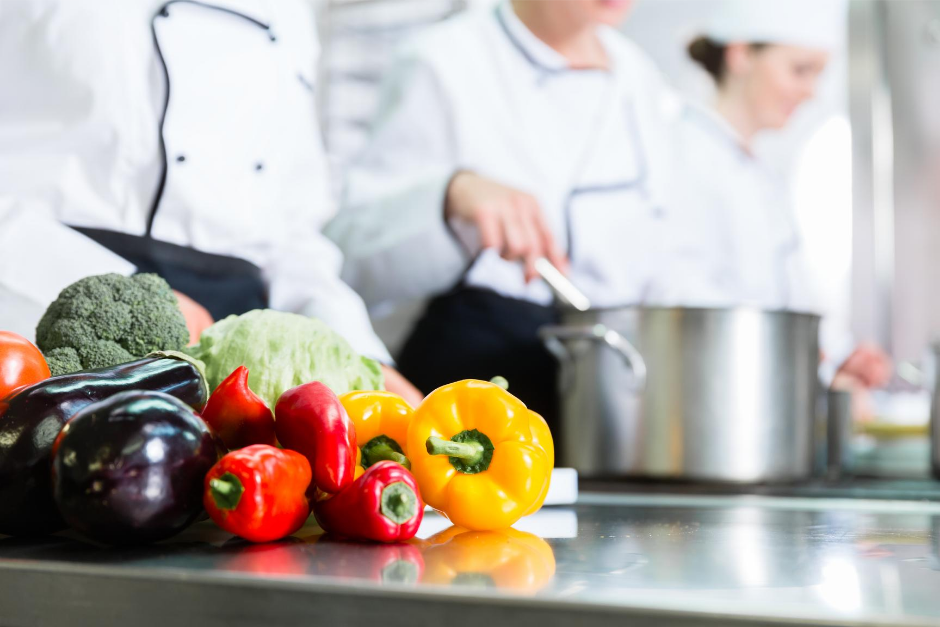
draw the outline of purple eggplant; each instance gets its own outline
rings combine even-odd
[[[53,377],[21,390],[0,403],[0,534],[41,536],[66,527],[53,501],[50,477],[51,453],[53,443],[65,422],[81,409],[123,391],[142,390],[167,392],[194,408],[201,409],[207,401],[208,391],[204,378],[197,365],[183,356],[167,353],[107,368]]]
[[[52,471],[54,499],[66,523],[94,541],[115,545],[141,544],[169,538],[192,524],[202,512],[202,494],[205,475],[218,460],[221,452],[206,423],[181,401],[163,392],[121,392],[83,409],[69,420],[55,440]]]

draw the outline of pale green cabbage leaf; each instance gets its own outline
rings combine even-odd
[[[322,321],[301,315],[265,309],[251,311],[239,316],[230,316],[217,322],[202,333],[198,344],[187,348],[184,352],[205,363],[208,383],[212,391],[233,371],[244,364],[249,370],[249,387],[273,409],[278,398],[286,390],[311,381],[320,381],[338,395],[353,390],[379,390],[385,388],[380,365],[374,360],[358,355],[345,340]]]

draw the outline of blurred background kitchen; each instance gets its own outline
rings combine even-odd
[[[839,471],[925,477],[930,471],[929,419],[934,373],[931,345],[940,338],[940,300],[932,286],[940,284],[935,238],[940,235],[940,123],[936,105],[940,89],[940,5],[937,0],[852,0],[827,4],[825,20],[812,3],[766,0],[748,2],[745,18],[726,0],[637,0],[618,29],[651,60],[681,107],[694,107],[711,116],[723,82],[690,56],[690,42],[731,27],[726,43],[795,45],[826,52],[808,71],[813,75],[791,118],[759,128],[738,147],[762,169],[760,176],[781,183],[779,200],[800,250],[814,296],[813,312],[824,315],[819,345],[831,362],[816,373],[816,322],[797,317],[676,317],[676,311],[626,311],[620,318],[603,313],[572,313],[543,328],[542,338],[561,362],[561,415],[555,419],[565,462],[591,475],[626,474],[754,481],[807,477],[810,463],[823,464],[819,450],[826,421],[810,422],[840,408],[852,416],[845,428],[828,430],[855,452]],[[367,149],[396,51],[432,28],[469,12],[486,13],[503,10],[494,0],[311,0],[319,41],[318,67],[310,69],[333,204],[342,206],[351,164]],[[365,298],[374,328],[393,358],[401,359],[403,347],[427,305],[427,295],[392,302]],[[0,290],[4,327],[31,337],[34,324],[44,307],[14,289]],[[838,386],[838,372],[859,344],[887,355],[877,376],[860,375]],[[5,193],[14,195],[29,164],[13,151],[3,155]],[[698,438],[697,428],[726,443],[701,460],[690,459],[689,444]],[[786,300],[746,300],[716,305],[751,304],[767,310],[801,309]],[[385,354],[364,324],[358,350],[382,358]],[[705,172],[715,163],[693,151],[683,153],[685,166]],[[349,317],[337,308],[329,322],[341,329],[360,314],[356,302]],[[726,476],[712,471],[729,454],[741,463]],[[760,463],[783,440],[789,458]],[[17,128],[2,128],[12,147],[25,140]],[[691,357],[699,378],[682,374],[682,359]],[[843,394],[830,394],[829,407],[818,401],[832,382]],[[769,42],[756,25],[780,26]],[[348,259],[343,277],[360,290]],[[23,261],[2,257],[7,274]],[[6,238],[16,239],[15,222],[6,222]],[[608,307],[612,304],[590,293],[593,304]],[[259,70],[248,55],[244,72]],[[323,185],[317,188],[321,204],[327,203]],[[714,184],[723,173],[702,175]],[[348,251],[341,235],[326,229]],[[734,196],[735,181],[729,178],[726,188]],[[676,392],[687,404],[675,406]]]
[[[896,366],[890,383],[868,394],[856,395],[852,408],[861,435],[854,439],[856,471],[905,476],[928,473],[928,418],[933,375],[931,346],[940,334],[940,304],[929,287],[937,281],[932,241],[940,226],[936,218],[940,200],[937,181],[940,123],[934,105],[940,89],[940,3],[927,0],[881,1],[853,0],[843,3],[841,20],[829,22],[833,49],[813,95],[783,129],[757,134],[753,154],[787,185],[800,238],[821,307],[829,319],[828,333],[851,335],[885,349]],[[366,144],[379,99],[380,84],[400,41],[462,11],[490,11],[495,3],[488,0],[441,1],[405,0],[394,2],[368,1],[326,2],[319,6],[324,47],[319,95],[324,138],[339,191],[344,167]],[[648,0],[637,2],[620,29],[651,57],[672,87],[694,102],[709,103],[715,98],[715,82],[688,56],[687,45],[727,6],[719,0]],[[408,306],[372,310],[374,326],[393,351],[399,350],[425,303],[412,301]],[[767,20],[778,18],[774,0],[765,1]]]

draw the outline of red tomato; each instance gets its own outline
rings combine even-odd
[[[48,365],[39,349],[23,337],[11,332],[0,331],[0,399],[6,398],[12,391],[24,386],[31,385],[50,377],[51,375]]]

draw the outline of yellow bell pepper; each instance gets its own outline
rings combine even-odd
[[[361,449],[357,448],[356,462],[356,466],[354,472],[354,481],[358,479],[365,471],[364,467],[361,464]]]
[[[533,441],[537,443],[545,449],[548,455],[548,460],[549,474],[554,466],[554,451],[553,438],[547,423],[541,415],[531,411],[530,419]],[[533,505],[522,515],[526,516],[537,512],[542,506],[547,496],[550,485],[550,474],[549,480],[545,482],[543,489],[539,497]]]
[[[470,531],[457,527],[451,527],[429,538],[427,547],[423,553],[425,569],[423,582],[430,584],[484,586],[524,593],[533,593],[546,585],[555,572],[555,559],[551,546],[538,536],[511,528],[492,531]]]
[[[408,434],[408,446],[414,474],[425,502],[444,514],[456,525],[473,530],[488,530],[508,527],[540,505],[550,479],[553,456],[550,434],[538,424],[533,430],[535,415],[523,403],[500,386],[480,380],[464,380],[440,388],[431,393],[417,409]]]
[[[414,415],[414,409],[399,395],[384,391],[354,391],[341,395],[339,399],[354,425],[361,453],[361,466],[367,468],[380,460],[390,460],[395,461],[410,469],[411,465],[407,455],[407,432]]]

